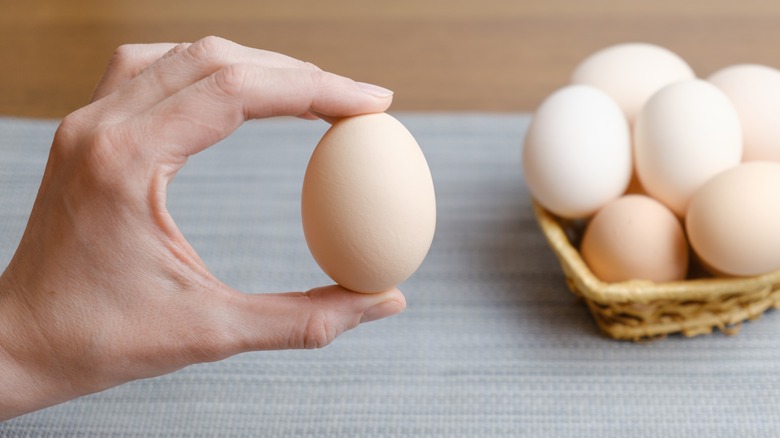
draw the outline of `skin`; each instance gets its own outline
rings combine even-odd
[[[163,375],[195,363],[217,361],[245,351],[323,347],[356,325],[395,314],[405,309],[405,297],[396,289],[376,294],[358,294],[333,285],[302,292],[249,294],[236,291],[214,277],[181,233],[166,209],[166,188],[189,157],[225,138],[246,120],[284,115],[335,120],[341,117],[387,110],[393,98],[390,91],[325,72],[313,65],[280,54],[248,48],[219,38],[209,37],[192,44],[127,45],[117,49],[89,104],[66,117],[56,131],[45,172],[27,227],[13,258],[0,280],[0,421],[135,380]]]

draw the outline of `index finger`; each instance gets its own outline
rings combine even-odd
[[[169,97],[153,107],[130,120],[134,132],[155,133],[155,145],[146,145],[153,150],[164,150],[176,157],[182,158],[195,154],[229,135],[245,120],[285,115],[295,116],[309,112],[320,114],[330,118],[345,117],[359,114],[385,111],[392,102],[392,92],[377,86],[356,82],[350,79],[320,70],[265,68],[254,65],[234,64],[224,68]]]
[[[119,120],[128,118],[149,108],[166,98],[221,69],[233,64],[251,64],[268,68],[286,68],[319,69],[312,64],[275,52],[243,46],[229,40],[213,36],[200,39],[194,43],[175,46],[159,59],[149,65],[140,73],[117,88],[113,94],[98,105],[93,106],[92,112],[99,116],[101,120]],[[152,50],[144,46],[139,47],[130,45],[124,51],[131,52],[138,50]]]

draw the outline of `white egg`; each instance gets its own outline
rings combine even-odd
[[[568,218],[583,218],[591,215],[603,205],[623,194],[630,180],[632,169],[632,158],[629,126],[621,109],[606,93],[594,87],[585,85],[570,85],[553,92],[537,109],[524,140],[522,163],[525,180],[534,199],[552,213]]]
[[[571,83],[592,85],[604,91],[614,99],[624,111],[629,123],[633,123],[642,106],[654,93],[664,86],[676,81],[695,78],[694,72],[680,56],[663,47],[645,43],[624,43],[601,49],[588,57],[577,66],[571,78]]]
[[[739,163],[742,155],[742,133],[739,119],[734,108],[724,93],[706,80],[690,79],[668,85],[653,95],[640,112],[634,128],[635,161],[637,173],[642,186],[647,193],[665,204],[680,217],[684,216],[693,193],[714,175]]]
[[[713,74],[707,79],[726,94],[734,106],[740,118],[743,130],[744,147],[743,152],[743,161],[761,160],[769,160],[780,161],[780,124],[778,120],[780,113],[780,70],[767,66],[752,64],[741,64],[724,68]]]

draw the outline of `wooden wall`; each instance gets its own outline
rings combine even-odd
[[[666,46],[687,59],[699,74],[706,75],[719,67],[738,62],[758,62],[780,67],[780,2],[755,0],[644,0],[390,0],[201,0],[183,1],[161,0],[0,0],[0,115],[60,117],[84,104],[116,45],[131,42],[192,41],[212,33],[249,45],[282,52],[355,79],[379,84],[396,91],[394,110],[435,111],[530,111],[552,90],[565,83],[571,70],[585,56],[603,46],[624,41],[646,41]]]

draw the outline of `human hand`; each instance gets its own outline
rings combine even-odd
[[[124,46],[118,49],[90,104],[65,118],[56,132],[40,189],[21,243],[0,282],[0,421],[136,379],[160,376],[194,363],[220,360],[243,351],[323,347],[343,332],[361,323],[398,313],[405,308],[404,296],[396,289],[377,294],[358,294],[333,285],[304,292],[250,295],[236,291],[214,277],[183,236],[166,209],[166,187],[189,157],[225,138],[247,119],[286,115],[333,118],[386,110],[393,97],[389,91],[325,72],[312,65],[279,54],[248,48],[211,36],[190,45],[163,44]]]

